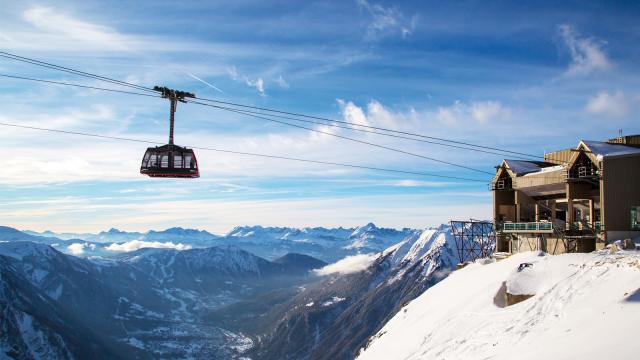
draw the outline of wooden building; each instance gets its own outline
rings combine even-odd
[[[554,254],[568,252],[586,252],[601,248],[613,241],[640,236],[640,135],[614,138],[604,142],[583,140],[575,147],[545,154],[544,161],[504,160],[498,168],[492,182],[494,217],[497,235],[496,251],[514,253],[522,251],[541,250]]]

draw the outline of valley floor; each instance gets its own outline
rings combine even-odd
[[[603,251],[586,254],[568,254],[552,256],[534,252],[518,254],[499,262],[472,264],[452,274],[406,306],[376,334],[359,356],[360,360],[383,359],[580,359],[630,359],[640,357],[640,344],[636,338],[640,323],[640,251],[621,251],[613,254]],[[505,286],[508,293],[535,296],[516,304],[505,306],[504,295]],[[521,263],[533,264],[518,272]]]

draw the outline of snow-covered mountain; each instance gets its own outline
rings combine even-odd
[[[310,285],[287,301],[260,314],[257,321],[250,323],[234,323],[231,318],[226,324],[238,330],[262,334],[260,340],[250,354],[257,359],[352,359],[357,351],[364,343],[371,336],[407,302],[418,296],[426,289],[444,277],[457,263],[453,237],[448,225],[439,228],[413,233],[399,243],[390,247],[374,256],[348,258],[324,268],[319,273],[326,274],[323,281]],[[252,302],[246,302],[219,309],[219,312],[235,312],[238,307],[256,307],[255,302],[269,301],[271,299],[256,299]]]
[[[236,227],[227,234],[221,236],[215,235],[203,230],[186,229],[178,227],[159,231],[151,230],[145,233],[121,231],[115,228],[95,234],[57,234],[49,231],[41,233],[26,231],[22,234],[35,237],[31,240],[54,245],[62,251],[78,256],[112,256],[117,253],[136,250],[143,247],[162,247],[182,249],[232,245],[267,259],[272,260],[289,253],[305,254],[328,262],[332,262],[353,254],[378,252],[419,231],[411,229],[400,230],[380,228],[371,223],[364,226],[355,228],[304,228],[248,226]],[[1,230],[0,232],[0,241],[4,240]]]
[[[4,354],[19,354],[23,359],[116,358],[236,358],[254,341],[248,336],[228,330],[216,323],[202,321],[202,317],[218,307],[257,296],[280,287],[297,289],[300,285],[314,280],[309,271],[326,264],[318,260],[302,255],[290,255],[273,263],[234,247],[195,249],[181,252],[171,249],[144,249],[113,258],[86,259],[64,254],[47,245],[23,241],[6,241],[0,243],[0,304],[3,312],[0,321],[0,358]],[[93,355],[92,351],[99,351],[99,355]]]
[[[447,275],[457,262],[452,234],[448,226],[421,231],[384,229],[368,224],[354,229],[241,227],[225,236],[220,246],[202,248],[175,243],[169,248],[162,248],[170,238],[156,237],[154,241],[137,239],[119,243],[104,243],[46,237],[5,229],[6,237],[0,236],[0,278],[23,284],[21,296],[42,311],[37,313],[23,303],[15,303],[16,291],[0,293],[0,305],[12,308],[11,317],[0,318],[0,328],[11,329],[11,333],[0,339],[0,348],[6,353],[19,348],[30,353],[24,358],[37,358],[44,348],[48,358],[83,357],[92,350],[84,345],[94,343],[108,354],[117,354],[116,358],[140,358],[301,359],[351,359],[372,335],[406,303]],[[299,244],[320,252],[335,250],[334,257],[342,256],[339,261],[329,264],[305,254],[288,254],[269,260],[246,251],[242,246],[255,246],[276,255]],[[57,251],[79,243],[88,252],[108,251],[107,247],[119,249],[110,256],[76,257]],[[207,233],[177,228],[163,233],[173,233],[183,239],[208,237]],[[68,329],[82,329],[82,338]],[[124,236],[121,231],[112,229],[108,233]],[[29,320],[32,327],[20,325]]]
[[[287,253],[303,253],[331,263],[347,256],[357,254],[378,252],[394,244],[411,235],[421,231],[407,228],[400,230],[375,227],[374,223],[370,223],[364,226],[355,228],[305,228],[301,229],[282,227],[269,227],[253,226],[237,227],[225,236],[225,241],[268,259],[276,258]]]
[[[534,252],[518,254],[499,262],[478,262],[454,273],[407,305],[377,333],[365,347],[358,358],[363,360],[392,359],[627,359],[638,358],[640,346],[634,339],[640,320],[640,253],[636,251],[621,251],[612,254],[606,251],[584,254],[567,254],[552,256]]]

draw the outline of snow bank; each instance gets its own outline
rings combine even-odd
[[[543,285],[544,280],[548,275],[548,265],[545,258],[540,258],[529,262],[521,263],[517,268],[513,270],[506,280],[506,291],[512,295],[535,295]],[[550,256],[543,253],[539,256]]]
[[[485,264],[475,263],[453,273],[406,306],[376,334],[357,359],[514,359],[604,359],[613,357],[623,359],[637,358],[640,351],[640,343],[627,338],[636,333],[640,322],[640,251],[621,251],[612,255],[606,252],[541,256],[537,253],[521,253],[499,262]],[[500,309],[494,302],[494,298],[505,282],[516,292],[535,292],[535,296],[517,304]],[[534,264],[518,273],[517,268],[522,263]]]

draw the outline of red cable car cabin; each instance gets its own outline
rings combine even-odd
[[[152,177],[168,177],[191,178],[195,178],[199,177],[199,173],[197,161],[195,154],[192,149],[169,144],[158,147],[151,147],[147,149],[144,155],[141,166],[140,173]]]

